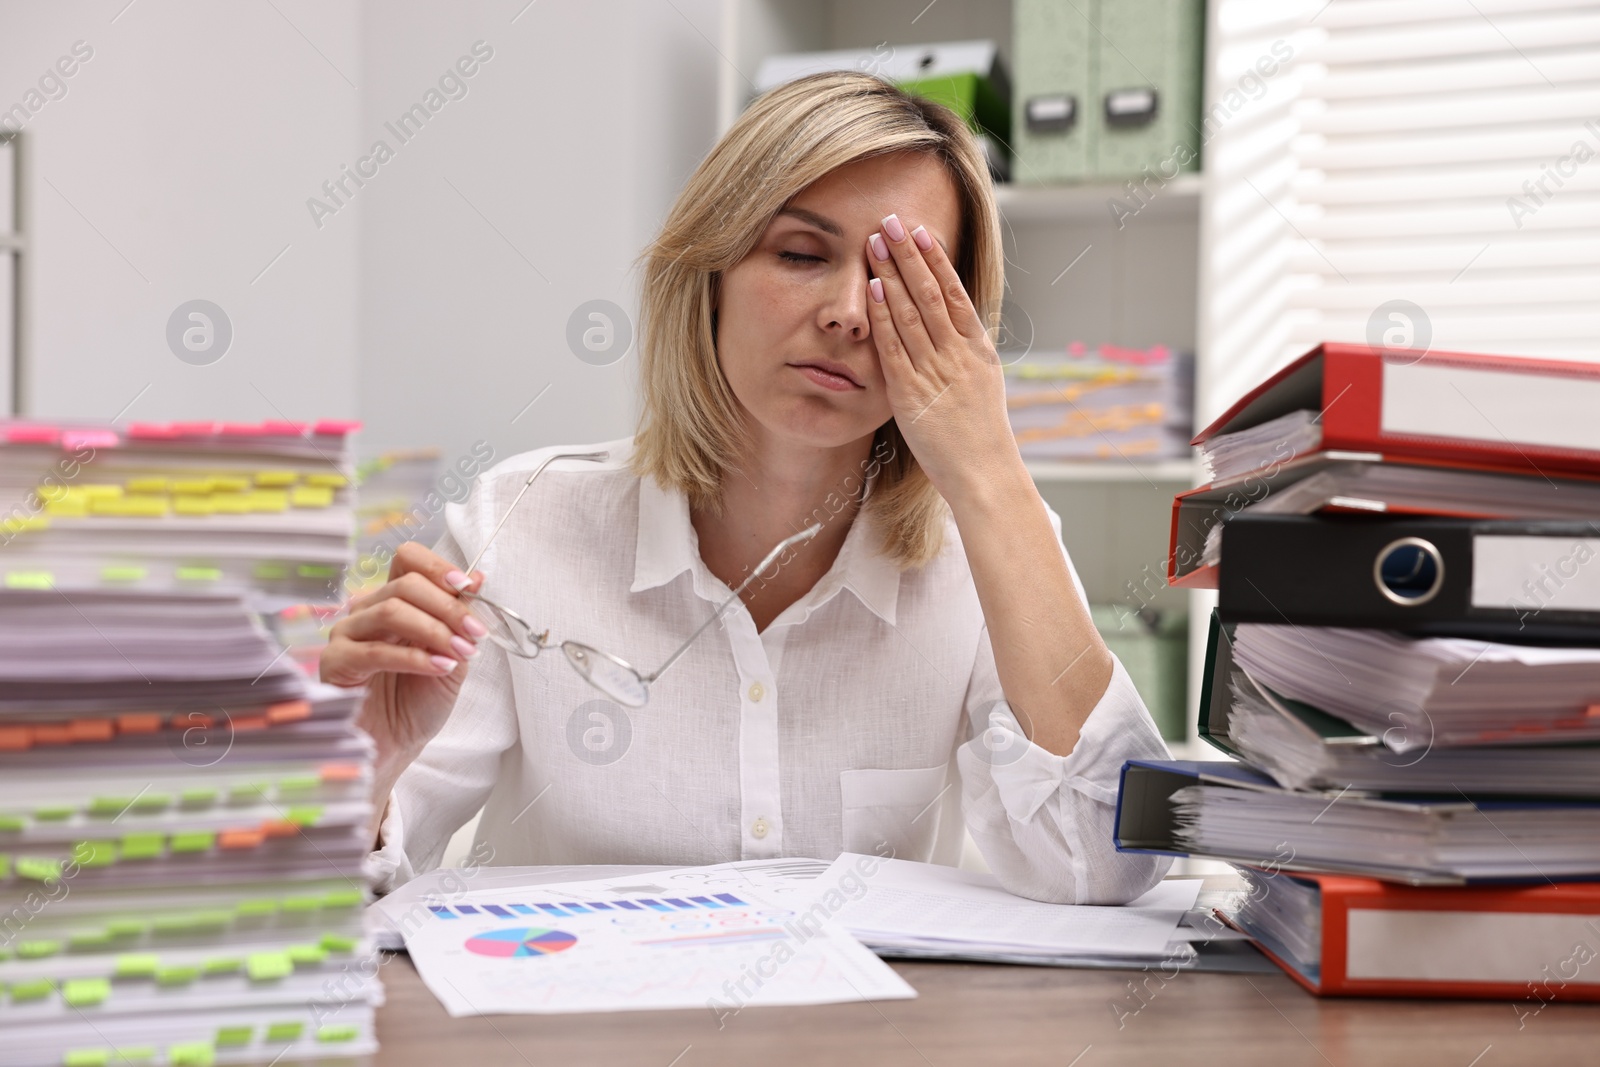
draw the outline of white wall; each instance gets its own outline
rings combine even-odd
[[[144,0],[122,11],[122,2],[13,3],[0,7],[0,107],[11,107],[80,39],[94,52],[67,80],[65,97],[47,102],[23,127],[27,150],[29,329],[22,410],[40,416],[142,419],[351,417],[356,414],[357,282],[359,236],[354,226],[313,235],[304,224],[304,197],[322,180],[321,160],[342,154],[359,128],[361,84],[360,18],[357,6],[302,0],[221,4],[187,0]],[[168,349],[165,324],[178,303],[206,298],[223,307],[235,329],[230,351],[208,367],[183,363]]]
[[[594,4],[476,0],[453,4],[389,3],[366,5],[363,140],[371,140],[479,39],[495,51],[468,84],[467,96],[447,103],[359,196],[364,215],[361,390],[364,450],[437,442],[450,460],[480,438],[492,442],[497,458],[546,443],[598,441],[632,432],[634,409],[635,354],[609,366],[593,366],[574,357],[566,341],[567,318],[584,301],[607,298],[635,316],[639,273],[631,265],[715,135],[716,0],[615,0]]]
[[[568,351],[565,323],[580,302],[604,297],[635,316],[638,275],[631,265],[715,136],[718,0],[386,2],[266,0],[222,4],[185,0],[0,4],[0,107],[10,107],[79,39],[94,50],[54,99],[27,120],[30,351],[21,410],[37,416],[142,419],[362,418],[361,451],[438,443],[448,459],[485,437],[500,456],[548,443],[625,435],[633,428],[635,358],[594,367]],[[166,321],[179,303],[199,297],[221,305],[235,329],[231,350],[207,367],[183,363],[167,348]],[[387,127],[481,39],[494,53],[405,145]],[[306,202],[363,157],[381,137],[394,154],[332,214],[315,219]]]

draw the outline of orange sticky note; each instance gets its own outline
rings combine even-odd
[[[273,723],[284,723],[303,720],[310,717],[312,708],[309,701],[302,700],[281,703],[269,706],[266,710],[266,718]]]
[[[217,847],[221,849],[241,849],[258,847],[265,839],[265,835],[260,828],[240,829],[222,831],[217,837]]]

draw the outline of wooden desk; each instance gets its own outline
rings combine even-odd
[[[1118,1019],[1113,1003],[1130,1012],[1139,1005],[1127,985],[1141,973],[956,963],[895,963],[896,968],[920,994],[916,1000],[800,1007],[746,1008],[719,1031],[711,1011],[627,1012],[588,1015],[448,1017],[405,956],[386,954],[382,974],[388,1001],[378,1012],[379,1067],[545,1067],[551,1065],[654,1067],[783,1067],[790,1064],[929,1067],[1017,1064],[1086,1067],[1117,1065],[1222,1064],[1228,1067],[1370,1067],[1374,1065],[1472,1067],[1536,1064],[1557,1067],[1600,1062],[1600,1005],[1551,1005],[1520,1023],[1509,1002],[1318,1001],[1281,975],[1182,973],[1162,984],[1156,976],[1143,1009]]]

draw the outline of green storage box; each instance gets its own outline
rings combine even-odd
[[[1180,172],[1198,170],[1203,136],[1200,128],[1205,0],[1080,0],[1074,5],[1055,0],[1014,0],[1014,179],[1021,184],[1047,184],[1134,179],[1150,173],[1165,181]]]
[[[1188,616],[1182,611],[1139,611],[1124,605],[1091,605],[1091,616],[1106,645],[1121,662],[1144,700],[1163,738],[1180,741],[1187,738]]]

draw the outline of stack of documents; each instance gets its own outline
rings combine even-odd
[[[0,591],[0,1011],[6,1023],[0,1067],[133,1062],[184,1065],[356,1056],[374,1051],[372,1015],[380,993],[363,916],[373,743],[354,724],[362,693],[314,683],[299,672],[270,637],[251,605],[276,578],[233,568],[234,580],[178,581],[167,565],[198,566],[192,557],[150,549],[157,537],[126,553],[119,522],[175,523],[170,469],[165,513],[112,515],[94,502],[156,495],[152,473],[109,464],[88,481],[90,465],[139,438],[131,430],[87,444],[69,434],[0,449],[0,470],[14,473],[44,458],[68,489],[118,485],[125,493],[53,498],[88,502],[76,515],[24,494],[16,506],[37,511],[10,525],[0,556],[8,581]],[[210,560],[220,567],[253,557],[260,532],[222,521],[204,533]],[[80,581],[91,560],[139,559],[143,575]],[[191,439],[183,447],[194,470],[224,468],[251,444],[231,452],[219,438],[213,463]],[[311,459],[315,442],[286,434],[273,455],[280,464]],[[329,566],[343,567],[346,557],[319,549]],[[216,495],[250,491],[213,486]],[[179,496],[202,495],[187,483]]]
[[[404,943],[421,975],[452,1015],[707,1007],[721,1019],[751,1004],[796,1004],[906,998],[916,993],[875,956],[975,960],[1054,965],[1121,967],[1193,965],[1193,942],[1215,936],[1184,925],[1200,889],[1198,880],[1166,882],[1127,907],[1057,905],[1022,899],[1000,889],[992,877],[942,866],[845,853],[832,863],[795,857],[687,868],[464,868],[431,872],[373,905],[374,927]]]
[[[1191,962],[1195,955],[1181,921],[1196,902],[1200,880],[1166,880],[1139,898],[1123,906],[1057,905],[1020,898],[1002,889],[992,875],[936,865],[844,853],[820,879],[818,901],[827,902],[831,891],[843,902],[832,917],[881,956],[1130,968],[1170,961]]]
[[[264,604],[340,600],[351,545],[353,460],[347,443],[355,423],[194,423],[109,425],[0,422],[0,528],[6,588],[127,588],[147,591],[244,590]]]
[[[1091,353],[1080,345],[1070,346],[1067,359],[1011,358],[1003,352],[1009,416],[1023,458],[1036,461],[1127,460],[1149,461],[1187,457],[1192,420],[1192,360],[1161,345],[1143,351],[1105,346]]]
[[[1130,761],[1123,771],[1116,840],[1125,850],[1205,856],[1249,866],[1250,897],[1232,918],[1314,993],[1492,996],[1540,979],[1540,965],[1514,947],[1539,941],[1536,918],[1487,961],[1440,950],[1441,968],[1399,966],[1384,946],[1402,932],[1443,945],[1475,942],[1486,927],[1470,915],[1486,898],[1470,882],[1540,887],[1533,900],[1509,891],[1493,907],[1535,913],[1554,911],[1538,894],[1595,907],[1585,883],[1600,881],[1600,502],[1600,434],[1584,395],[1600,381],[1600,365],[1434,352],[1402,355],[1367,346],[1324,344],[1247,394],[1196,439],[1217,481],[1176,500],[1170,576],[1175,584],[1217,587],[1198,721],[1201,735],[1240,762]],[[1356,959],[1320,948],[1318,926],[1332,899],[1336,938],[1370,962],[1330,976],[1316,973]],[[1390,933],[1356,934],[1378,909],[1403,911]],[[1397,891],[1392,884],[1444,887],[1426,893]]]

